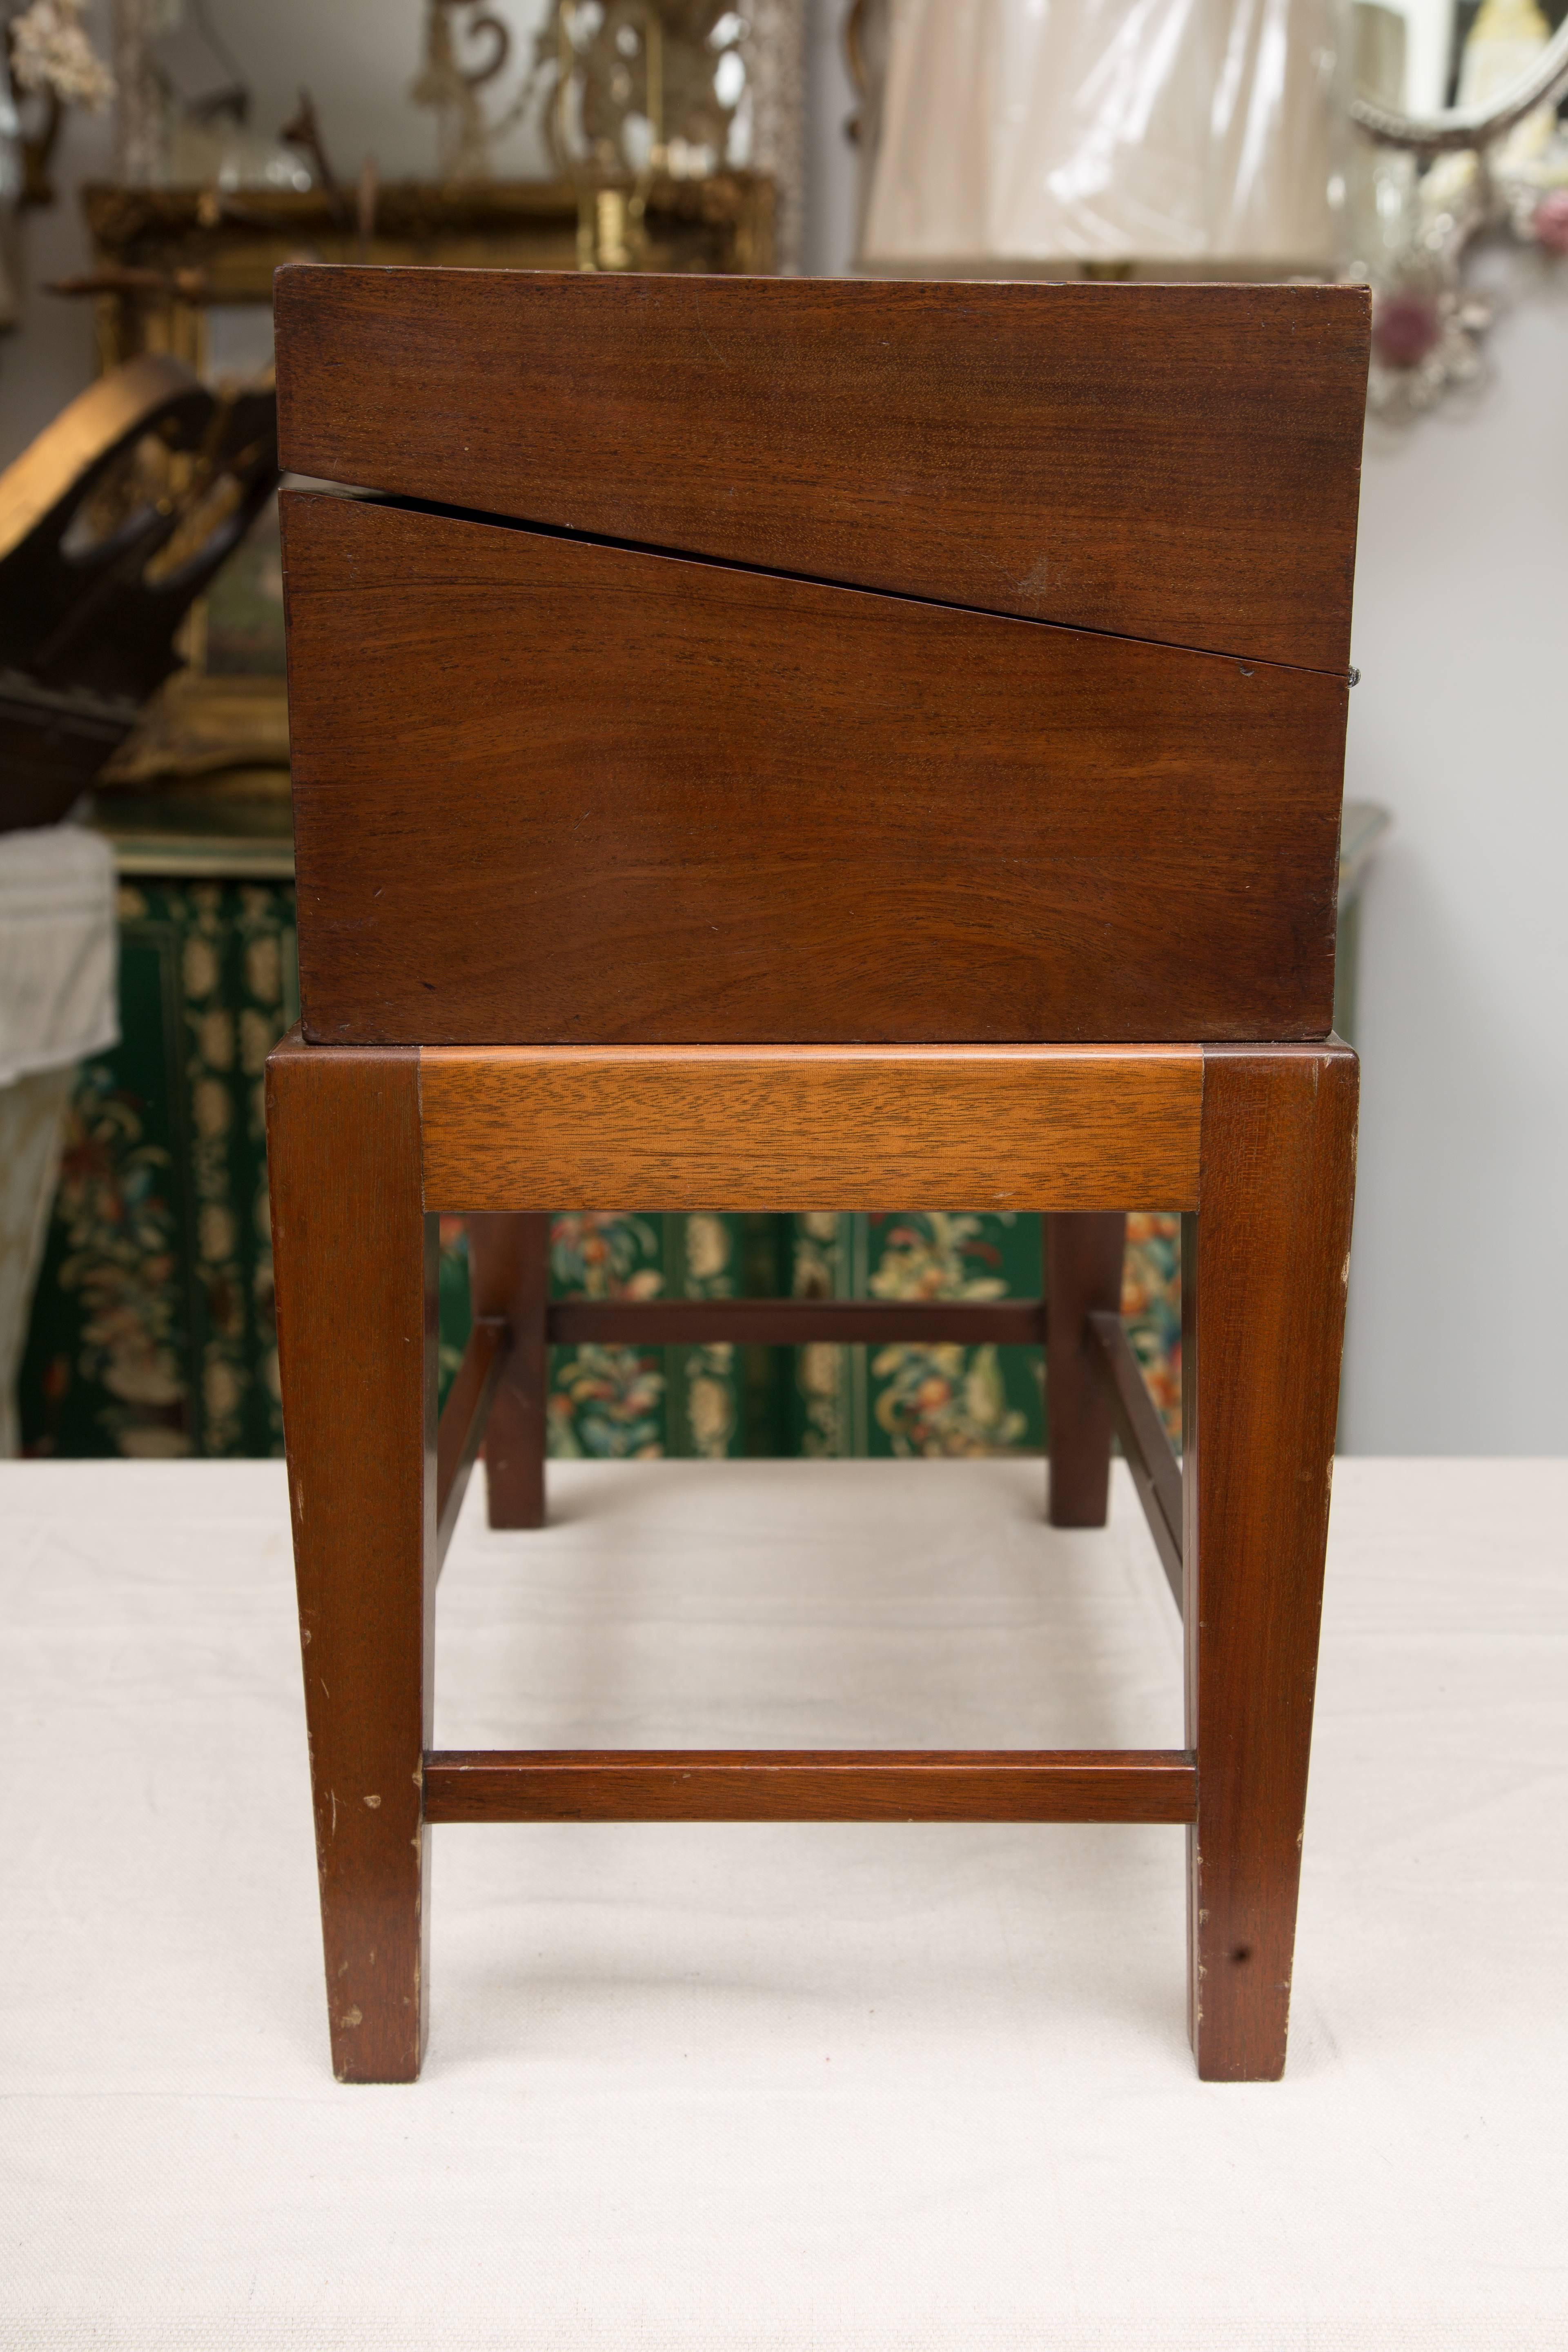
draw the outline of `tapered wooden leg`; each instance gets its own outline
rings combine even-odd
[[[1053,1213],[1045,1217],[1046,1380],[1048,1439],[1047,1516],[1051,1525],[1067,1528],[1101,1527],[1106,1523],[1112,1428],[1111,1407],[1092,1351],[1088,1317],[1092,1310],[1120,1312],[1126,1220],[1121,1213]]]
[[[434,1587],[437,1221],[422,1214],[416,1049],[308,1047],[294,1034],[275,1050],[268,1067],[268,1123],[281,1389],[293,1528],[332,2054],[339,2079],[356,2082],[411,2081],[418,2074],[424,2044],[427,1972],[426,1837],[422,1820],[423,1759],[429,1739]]]
[[[1184,1540],[1189,1746],[1198,1759],[1198,1820],[1189,1834],[1190,2027],[1200,2075],[1209,2080],[1274,2080],[1284,2069],[1348,1265],[1358,1092],[1357,1058],[1336,1039],[1321,1046],[1205,1050],[1199,1213],[1184,1223]]]
[[[489,1524],[495,1528],[533,1528],[545,1524],[545,1458],[547,1386],[545,1318],[549,1291],[550,1216],[542,1213],[475,1214],[467,1219],[473,1314],[503,1317],[510,1327],[510,1345],[489,1421],[485,1444]]]

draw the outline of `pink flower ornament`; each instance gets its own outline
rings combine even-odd
[[[1436,304],[1426,296],[1411,293],[1397,293],[1379,300],[1374,314],[1371,338],[1378,358],[1391,367],[1405,369],[1415,366],[1431,352],[1441,337],[1441,322]]]
[[[1531,226],[1534,236],[1541,245],[1556,253],[1568,253],[1568,188],[1552,189],[1542,198],[1531,217]]]

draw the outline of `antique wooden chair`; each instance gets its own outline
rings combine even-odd
[[[1188,1827],[1191,2037],[1205,2078],[1277,2077],[1285,2049],[1353,1181],[1357,1064],[1331,1030],[1336,856],[1369,299],[1355,289],[851,283],[297,268],[278,279],[279,420],[287,467],[380,495],[289,494],[285,525],[303,1022],[268,1065],[268,1123],[281,1365],[334,2065],[345,2080],[413,2078],[425,2038],[427,1830],[460,1821],[905,1819],[1156,1822]],[[1186,1623],[1187,1746],[1172,1753],[432,1753],[432,1607],[440,1559],[488,1414],[491,1522],[540,1524],[546,1342],[1027,1338],[1047,1340],[1054,1522],[1102,1524],[1114,1419]],[[1044,1305],[547,1304],[544,1221],[552,1208],[843,1210],[872,1206],[1038,1209],[1049,1220]],[[1168,1449],[1118,1317],[1124,1212],[1184,1212],[1184,1453]],[[433,1239],[437,1212],[469,1214],[477,1318],[468,1355],[437,1431]]]

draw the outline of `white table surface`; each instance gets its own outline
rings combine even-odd
[[[0,2006],[0,2342],[8,2347],[353,2347],[1022,2352],[1027,2347],[1538,2347],[1568,2346],[1568,1464],[1347,1461],[1338,1470],[1289,2074],[1278,2087],[1198,2084],[1184,2035],[1183,1832],[1152,1827],[468,1826],[436,1832],[431,2051],[417,2087],[342,2089],[328,2063],[284,1485],[273,1464],[0,1465],[5,1999]],[[440,1592],[440,1745],[1178,1745],[1179,1629],[1129,1488],[1120,1485],[1109,1535],[1055,1534],[1039,1524],[1039,1464],[552,1465],[553,1525],[541,1536],[489,1536],[475,1486]]]

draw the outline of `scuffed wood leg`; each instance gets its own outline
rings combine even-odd
[[[1184,1538],[1188,1742],[1198,1761],[1198,1813],[1189,1837],[1190,2028],[1200,2075],[1208,2080],[1275,2080],[1284,2068],[1342,1347],[1353,1187],[1358,1072],[1355,1055],[1335,1038],[1319,1046],[1205,1050],[1199,1213],[1184,1220]]]
[[[430,1731],[432,1617],[435,1588],[437,1221],[422,1214],[416,1049],[307,1047],[293,1034],[274,1052],[268,1067],[268,1126],[282,1399],[291,1505],[332,2055],[338,2078],[353,2082],[412,2081],[419,2072],[426,2031],[427,1917],[422,1773]]]
[[[473,1314],[504,1317],[510,1329],[510,1343],[489,1422],[484,1447],[489,1525],[497,1528],[535,1528],[545,1524],[545,1450],[548,1360],[545,1330],[549,1284],[550,1216],[542,1213],[473,1214],[467,1219]]]
[[[1087,1318],[1094,1309],[1120,1312],[1126,1220],[1121,1213],[1052,1213],[1045,1217],[1046,1343],[1046,1388],[1048,1431],[1047,1515],[1050,1525],[1066,1528],[1102,1527],[1107,1521],[1112,1410],[1099,1369]]]

